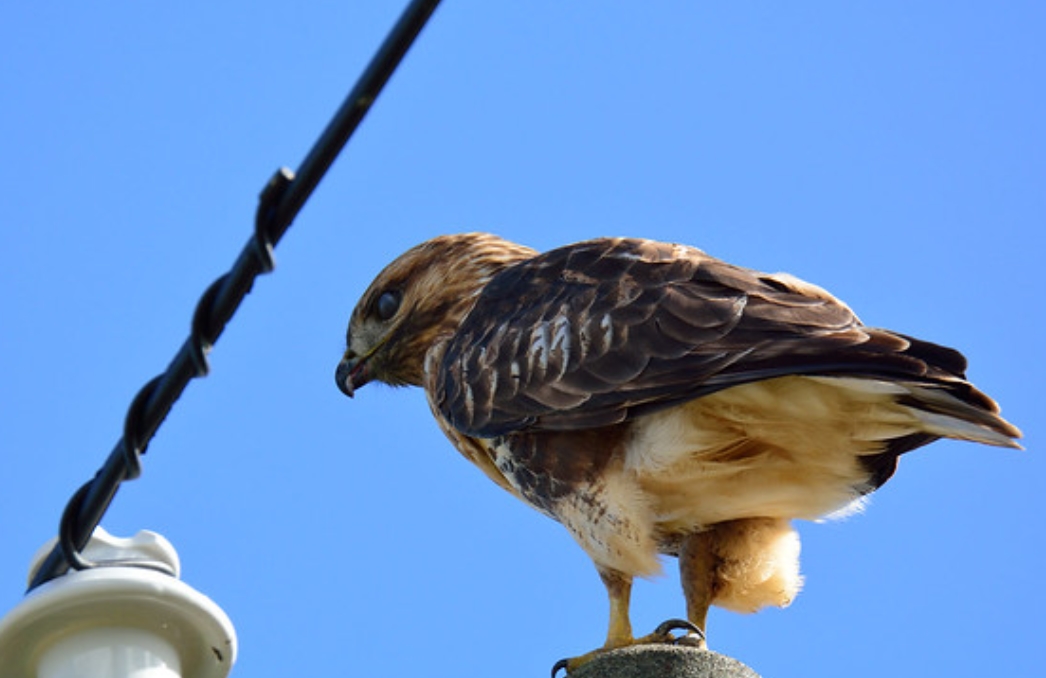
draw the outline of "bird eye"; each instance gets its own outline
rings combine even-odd
[[[377,315],[380,320],[386,321],[392,318],[398,311],[401,301],[401,294],[397,291],[386,291],[381,294],[377,301],[376,308]]]

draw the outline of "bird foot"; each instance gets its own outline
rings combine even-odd
[[[700,649],[707,649],[704,633],[695,625],[689,621],[677,619],[670,619],[658,625],[652,633],[642,637],[625,639],[619,642],[608,642],[605,646],[577,657],[561,659],[553,667],[551,673],[552,678],[556,678],[561,669],[567,677],[575,670],[599,656],[608,652],[625,647],[648,644],[667,644],[685,646]],[[683,635],[675,635],[674,631],[684,631]]]

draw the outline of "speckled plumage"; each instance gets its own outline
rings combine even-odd
[[[596,563],[612,598],[607,648],[633,642],[626,614],[630,578],[658,571],[660,554],[680,557],[689,619],[703,629],[709,603],[744,611],[789,603],[799,590],[798,538],[788,522],[841,512],[890,479],[899,455],[944,436],[1010,447],[1020,432],[1000,417],[995,403],[965,380],[965,359],[954,350],[862,324],[850,309],[824,290],[784,274],[767,275],[728,264],[690,247],[638,239],[606,238],[574,244],[543,254],[484,233],[439,237],[415,247],[387,267],[364,294],[350,320],[347,351],[338,369],[338,384],[348,395],[370,380],[424,387],[436,420],[457,449],[506,490],[563,524]]]

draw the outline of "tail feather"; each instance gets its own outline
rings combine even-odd
[[[1022,437],[1021,431],[1001,417],[998,406],[993,400],[964,380],[941,381],[934,385],[909,381],[888,381],[879,379],[855,377],[813,377],[812,379],[865,394],[890,398],[903,408],[892,415],[885,411],[880,411],[873,422],[868,422],[862,430],[862,440],[889,440],[914,436],[924,444],[932,439],[925,436],[961,439],[995,446],[1022,449],[1014,440]],[[902,452],[913,448],[905,443]]]
[[[923,425],[927,432],[944,437],[982,443],[995,446],[1021,449],[1020,445],[1009,436],[980,424],[950,416],[919,409],[912,407],[911,411]]]
[[[1021,431],[1001,417],[995,403],[989,400],[990,410],[961,400],[944,389],[915,385],[906,385],[909,396],[899,399],[923,425],[926,431],[939,436],[977,442],[995,446],[1022,449],[1014,440],[1022,436]]]

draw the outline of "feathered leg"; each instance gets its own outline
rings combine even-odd
[[[803,582],[798,570],[799,538],[787,519],[753,518],[725,522],[688,536],[683,541],[679,556],[681,579],[686,600],[688,620],[704,632],[706,628],[708,607],[713,604],[739,612],[754,612],[765,606],[787,606],[797,594]]]
[[[706,635],[707,613],[715,597],[716,574],[718,561],[714,545],[716,533],[713,529],[690,535],[684,539],[678,558],[680,570],[680,577],[686,602],[687,619]],[[694,644],[701,647],[706,647],[705,637]]]

